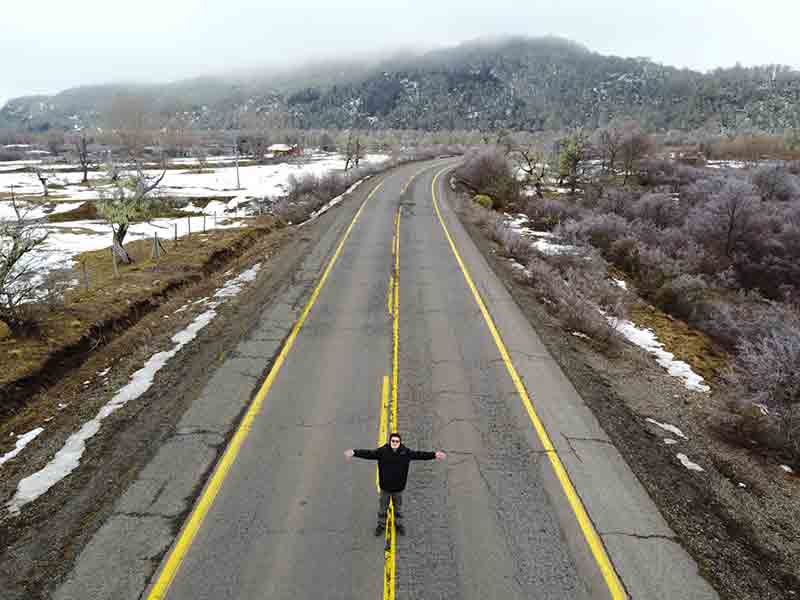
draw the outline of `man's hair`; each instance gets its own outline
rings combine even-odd
[[[392,438],[398,438],[402,443],[402,439],[399,433],[395,432],[392,432],[389,436],[389,440],[390,442]]]

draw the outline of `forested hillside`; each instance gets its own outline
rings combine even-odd
[[[230,128],[244,116],[268,120],[283,126],[306,128],[409,128],[431,130],[480,129],[544,130],[578,126],[600,127],[617,117],[634,117],[650,130],[707,128],[723,132],[750,130],[777,132],[800,127],[800,72],[781,66],[719,69],[707,74],[662,65],[647,59],[603,56],[568,40],[541,38],[469,43],[416,56],[397,57],[368,68],[348,63],[300,70],[293,74],[241,77],[235,80],[204,78],[157,86],[98,86],[72,89],[50,97],[28,97],[11,100],[0,112],[0,128],[31,131],[101,125],[119,95],[137,95],[149,108],[154,125],[178,114],[187,115],[193,127]]]

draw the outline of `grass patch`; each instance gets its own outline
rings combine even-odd
[[[119,277],[115,277],[109,249],[86,252],[76,257],[78,264],[85,263],[91,285],[88,290],[81,288],[66,291],[62,307],[34,307],[38,328],[37,334],[29,337],[8,337],[0,340],[0,364],[4,367],[0,376],[0,401],[7,393],[14,399],[12,387],[24,383],[43,385],[75,355],[89,351],[118,329],[124,329],[165,300],[169,292],[198,281],[223,267],[230,260],[244,252],[260,238],[283,226],[275,217],[266,216],[251,220],[249,228],[213,231],[180,238],[177,244],[171,241],[164,242],[165,254],[158,260],[150,259],[152,240],[137,240],[124,245],[135,262],[130,265],[119,265]],[[70,276],[82,281],[82,271],[79,265]],[[14,408],[0,405],[0,414]]]
[[[637,326],[652,329],[668,351],[674,354],[676,359],[684,361],[688,364],[707,381],[718,381],[724,369],[728,366],[730,358],[727,354],[716,346],[708,336],[696,330],[692,329],[684,322],[673,318],[659,310],[643,303],[638,303],[630,308],[631,319]]]

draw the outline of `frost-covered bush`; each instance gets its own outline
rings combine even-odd
[[[489,229],[491,237],[500,244],[507,255],[512,256],[518,259],[522,262],[526,261],[532,252],[531,247],[531,241],[519,233],[519,231],[511,228],[504,219],[498,218],[489,225]]]
[[[677,227],[682,225],[685,221],[688,212],[684,204],[683,206],[679,199],[668,194],[660,193],[651,193],[642,197],[630,207],[630,214],[635,218],[643,219],[653,223],[657,228]]]
[[[518,203],[521,189],[521,185],[503,151],[498,148],[489,148],[474,151],[466,155],[465,159],[455,172],[456,179],[474,194],[484,194],[492,197],[494,209],[501,209],[507,205]]]
[[[704,301],[709,287],[703,277],[689,274],[684,274],[664,283],[655,293],[655,301],[662,310],[687,321],[693,321],[699,308]]]
[[[752,339],[742,339],[737,348],[738,352],[733,364],[733,373],[731,380],[739,394],[738,400],[746,406],[757,404],[765,406],[778,425],[785,450],[789,452],[795,465],[800,465],[800,322],[795,318],[778,329],[765,330],[760,336]]]
[[[597,212],[604,213],[612,213],[621,216],[628,216],[631,207],[636,200],[636,196],[633,192],[626,188],[612,188],[605,193],[599,200],[596,208]]]
[[[530,219],[533,225],[537,229],[550,231],[557,225],[564,222],[569,219],[577,219],[581,213],[581,209],[572,202],[568,202],[555,198],[547,198],[541,199],[535,198],[528,201],[525,207],[525,213]]]
[[[569,270],[563,274],[540,258],[532,258],[528,265],[531,284],[555,314],[564,328],[569,331],[579,331],[589,336],[594,340],[608,347],[612,347],[619,342],[619,337],[604,316],[599,312],[597,302],[590,296],[594,283],[583,274],[575,270]],[[612,307],[615,313],[624,314],[623,303]]]
[[[772,201],[787,202],[796,199],[800,199],[800,179],[796,176],[792,174],[783,165],[769,165],[758,168],[754,171],[751,177],[752,182],[756,187],[760,193],[763,200],[768,201]]]
[[[754,216],[760,208],[760,201],[754,187],[749,183],[735,179],[725,181],[719,191],[713,193],[708,200],[696,206],[690,213],[688,223],[696,241],[717,254],[720,258],[731,259],[735,251],[744,246],[752,239]]]
[[[627,220],[617,215],[611,214],[593,214],[579,221],[570,220],[556,228],[557,234],[569,240],[588,243],[604,252],[608,251],[614,242],[627,236],[630,227]]]

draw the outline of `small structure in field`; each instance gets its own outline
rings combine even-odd
[[[297,145],[277,144],[272,144],[267,149],[268,154],[270,154],[274,157],[281,157],[302,156],[302,148]]]

